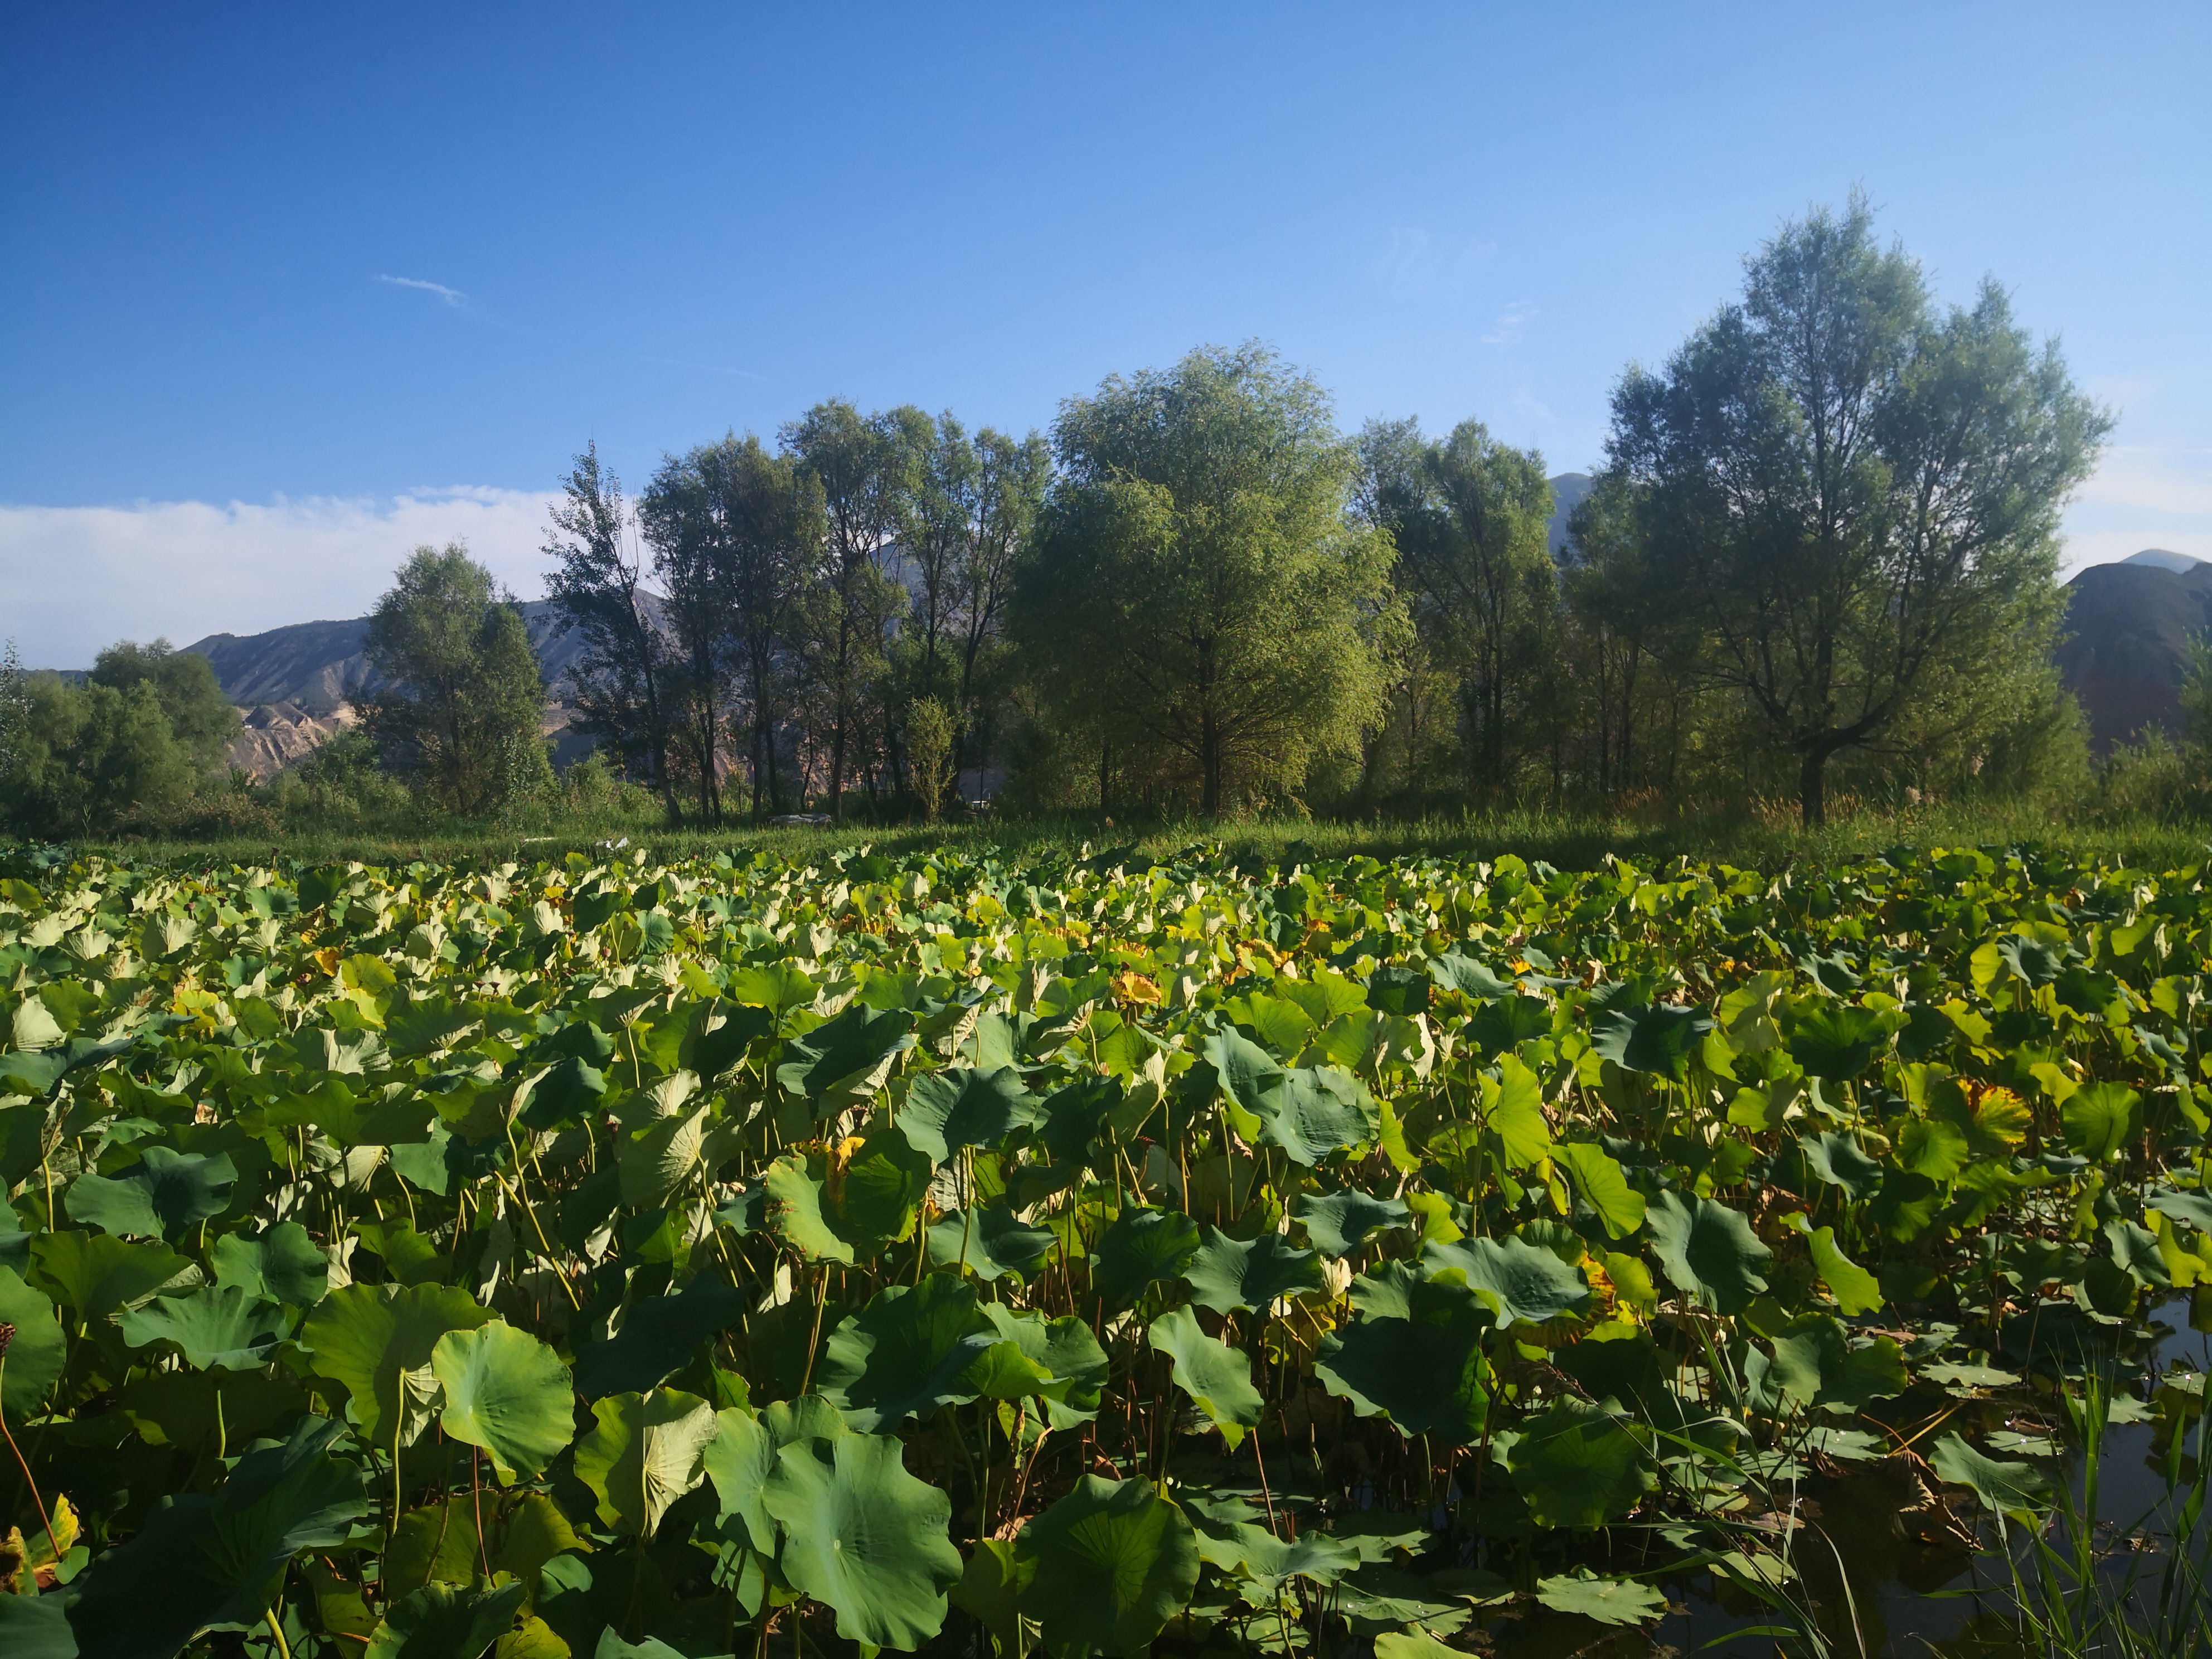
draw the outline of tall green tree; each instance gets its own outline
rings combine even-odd
[[[928,416],[910,405],[865,416],[848,402],[834,398],[817,404],[780,432],[780,442],[820,489],[824,516],[823,574],[808,596],[812,671],[823,701],[828,732],[828,785],[831,817],[842,823],[845,785],[872,728],[886,741],[896,728],[893,691],[884,677],[886,631],[906,610],[907,593],[893,575],[899,533],[910,520],[919,467],[935,433]]]
[[[194,767],[205,772],[219,766],[228,745],[241,730],[239,713],[222,691],[210,659],[193,652],[177,650],[163,637],[144,645],[121,641],[100,653],[88,677],[90,683],[127,693],[141,684],[150,686],[168,720],[175,743]]]
[[[186,805],[204,780],[204,771],[176,740],[173,724],[155,684],[143,680],[125,690],[89,681],[78,686],[52,672],[33,672],[23,678],[21,734],[0,781],[0,821],[18,833],[58,837],[161,828]]]
[[[780,796],[778,732],[796,709],[805,670],[803,625],[808,592],[821,579],[824,514],[820,483],[789,455],[770,453],[750,433],[741,441],[726,439],[700,456],[700,469],[717,511],[714,555],[719,580],[726,597],[734,692],[749,734],[752,819],[761,822]]]
[[[656,615],[658,602],[642,586],[642,561],[619,479],[599,459],[594,442],[575,458],[550,515],[552,527],[542,551],[556,562],[545,588],[565,627],[582,634],[584,645],[571,677],[580,729],[592,737],[628,776],[659,793],[671,823],[681,822],[681,811],[669,762],[671,712],[666,696],[670,644]]]
[[[1095,395],[1064,404],[1053,438],[1060,471],[1031,557],[1017,577],[1016,629],[1021,648],[1067,730],[1096,734],[1103,794],[1117,766],[1194,793],[1203,813],[1300,786],[1317,757],[1352,753],[1381,711],[1386,676],[1371,625],[1389,602],[1389,541],[1349,512],[1358,458],[1334,428],[1329,400],[1316,383],[1255,343],[1233,350],[1203,347],[1168,369],[1107,380]]]
[[[416,779],[423,796],[446,811],[468,817],[498,811],[550,785],[551,776],[541,730],[545,698],[535,653],[512,596],[457,541],[442,549],[416,547],[372,613],[364,652],[385,684],[360,701],[364,723],[388,767]]]
[[[1510,788],[1522,725],[1542,677],[1544,631],[1556,598],[1546,528],[1554,506],[1541,455],[1496,441],[1479,420],[1463,421],[1443,440],[1426,440],[1411,420],[1370,422],[1361,435],[1363,511],[1391,537],[1397,556],[1394,574],[1421,644],[1421,658],[1455,680],[1468,781],[1476,791],[1494,795]]]
[[[1747,261],[1743,296],[1698,330],[1659,373],[1632,369],[1613,394],[1610,457],[1635,484],[1659,592],[1679,596],[1708,635],[1711,675],[1740,691],[1776,741],[1796,757],[1801,818],[1808,828],[1824,823],[1828,763],[1840,751],[1879,739],[1939,679],[1966,683],[2047,647],[2056,617],[2057,526],[2064,501],[2091,471],[2111,418],[2073,386],[2054,343],[2038,349],[1995,282],[1985,280],[1971,307],[1939,308],[1921,268],[1899,248],[1877,246],[1869,206],[1856,193],[1840,215],[1822,209],[1789,226]]]

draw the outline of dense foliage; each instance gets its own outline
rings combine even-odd
[[[1357,1638],[1410,1659],[1505,1609],[1634,1626],[1688,1572],[1769,1595],[1808,1581],[1790,1522],[1801,1476],[1880,1468],[1929,1527],[1958,1528],[1966,1492],[2001,1512],[2042,1505],[2035,1382],[2130,1341],[2154,1298],[2212,1277],[2212,1206],[2197,1160],[2212,1092],[2197,1044],[2209,911],[2198,872],[2151,872],[1960,850],[1776,877],[1722,866],[1351,861],[1242,867],[1198,848],[1163,865],[1118,853],[1026,870],[951,852],[656,863],[617,851],[551,865],[219,870],[23,863],[0,887],[0,1393],[9,1445],[0,1644],[8,1653],[137,1659],[186,1650],[392,1656],[726,1655],[775,1638],[822,1648],[1339,1650]]]

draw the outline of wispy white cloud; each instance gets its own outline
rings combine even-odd
[[[1423,227],[1393,227],[1384,252],[1368,267],[1370,278],[1385,291],[1407,295],[1450,295],[1462,290],[1474,276],[1494,257],[1498,248],[1494,241],[1468,239],[1440,239]]]
[[[2068,571],[2124,558],[2142,549],[2156,547],[2212,561],[2212,448],[2140,445],[2114,447],[2106,452],[2096,474],[2082,489],[2066,514],[2063,563]]]
[[[1489,328],[1480,336],[1484,344],[1497,345],[1516,343],[1524,337],[1528,325],[1540,313],[1536,307],[1524,302],[1514,302],[1500,313]]]
[[[270,503],[143,502],[125,507],[65,507],[0,504],[0,636],[14,638],[27,666],[82,667],[114,640],[165,636],[181,646],[215,632],[249,633],[291,623],[365,615],[413,546],[461,540],[521,597],[539,595],[548,562],[540,553],[550,493],[459,486],[375,499],[281,498]]]
[[[383,283],[434,294],[447,306],[460,309],[467,308],[468,296],[462,292],[443,284],[425,280],[380,274],[376,280]]]

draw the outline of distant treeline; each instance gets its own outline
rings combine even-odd
[[[2060,511],[2093,466],[2111,422],[2015,320],[1993,281],[1962,307],[1940,305],[1914,260],[1880,243],[1857,198],[1788,226],[1747,261],[1744,287],[1658,368],[1630,368],[1615,387],[1605,465],[1554,549],[1545,461],[1468,420],[1437,436],[1407,418],[1341,431],[1322,387],[1261,345],[1206,349],[1066,401],[1048,437],[969,429],[952,415],[823,402],[766,442],[733,434],[665,459],[633,501],[591,448],[575,459],[552,518],[549,596],[585,646],[568,695],[602,757],[591,791],[641,791],[669,821],[713,823],[793,811],[925,817],[988,790],[999,812],[1425,812],[1449,807],[1668,808],[1784,799],[1815,825],[1837,787],[1885,802],[1984,795],[2079,804],[2094,789],[2082,720],[2051,660],[2064,606],[2057,575]],[[530,644],[489,575],[456,549],[418,550],[376,613],[368,653],[395,683],[322,771],[361,798],[380,769],[445,811],[477,817],[557,791],[544,762]],[[103,659],[77,722],[143,723],[132,673]],[[35,719],[59,730],[62,690],[46,687]],[[179,726],[179,752],[207,749]]]

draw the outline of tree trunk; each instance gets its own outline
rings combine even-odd
[[[1210,821],[1219,816],[1221,799],[1222,767],[1219,737],[1214,715],[1209,711],[1201,717],[1202,815]]]
[[[1825,827],[1825,765],[1832,751],[1828,748],[1815,746],[1806,750],[1802,762],[1800,776],[1801,828],[1808,831]]]

